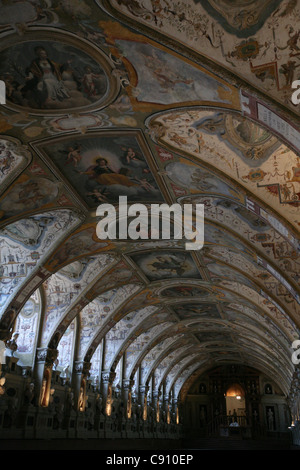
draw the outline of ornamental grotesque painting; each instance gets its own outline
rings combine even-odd
[[[226,31],[233,33],[241,37],[246,37],[258,31],[272,12],[278,7],[281,2],[280,0],[266,0],[262,2],[255,0],[210,0],[206,1],[200,0],[195,0],[195,4],[200,2],[210,15],[220,22]]]
[[[0,55],[0,77],[6,83],[7,97],[7,104],[41,112],[70,110],[102,105],[110,98],[110,89],[108,79],[110,68],[104,56],[89,49],[89,54],[84,51],[85,44],[80,42],[72,37],[64,36],[62,40],[59,34],[41,32],[34,35],[34,40],[19,42],[10,40],[9,44],[4,41]]]

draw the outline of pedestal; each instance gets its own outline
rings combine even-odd
[[[36,422],[36,418],[37,408],[32,405],[27,406],[29,407],[23,407],[20,412],[19,419],[19,425],[22,429],[22,438],[26,439],[27,438],[33,439],[37,436],[35,436]]]

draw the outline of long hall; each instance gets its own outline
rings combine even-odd
[[[152,450],[297,450],[300,445],[299,409],[300,371],[299,209],[300,205],[300,0],[175,0],[46,0],[7,0],[0,5],[0,446],[5,450],[37,449]]]

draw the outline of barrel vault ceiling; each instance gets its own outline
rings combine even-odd
[[[300,78],[300,1],[181,0],[126,0],[68,1],[6,0],[0,7],[0,77],[6,84],[6,105],[0,106],[0,220],[1,240],[0,297],[2,338],[9,331],[25,303],[40,296],[43,313],[39,347],[55,347],[75,322],[79,337],[74,359],[89,361],[102,346],[103,369],[116,373],[123,359],[123,378],[132,379],[139,368],[144,385],[154,378],[156,386],[180,394],[186,381],[219,364],[242,364],[256,368],[270,377],[288,394],[294,370],[291,358],[293,341],[299,339],[299,230],[300,184],[299,135],[300,107],[291,103],[292,82]],[[96,234],[96,209],[100,203],[118,203],[118,195],[126,195],[129,203],[203,203],[205,208],[205,245],[200,251],[186,251],[183,240],[99,240]],[[102,157],[112,172],[113,177],[102,179],[96,169]]]

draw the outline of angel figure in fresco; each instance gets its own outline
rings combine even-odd
[[[98,95],[99,93],[99,81],[102,77],[100,75],[93,72],[91,67],[90,66],[86,66],[84,70],[85,70],[85,72],[82,79],[83,92],[89,97],[93,97]]]
[[[98,188],[94,188],[92,191],[87,193],[87,196],[94,200],[97,203],[103,203],[108,202],[108,199],[106,195],[107,194],[108,194],[104,189],[103,191]]]
[[[72,163],[76,168],[80,162],[82,158],[81,154],[80,153],[80,147],[78,146],[75,148],[71,146],[68,149],[68,153],[66,163]]]
[[[146,162],[140,159],[139,155],[137,154],[133,148],[129,147],[128,148],[122,147],[122,149],[124,153],[122,157],[121,158],[122,164],[135,167],[139,167],[143,168],[143,172],[145,173],[149,173],[151,171],[146,168],[147,166]]]

